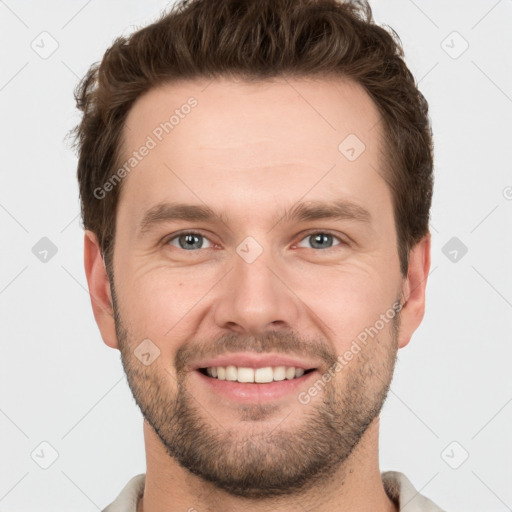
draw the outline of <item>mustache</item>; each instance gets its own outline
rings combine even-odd
[[[252,335],[246,336],[231,332],[225,333],[213,341],[205,342],[194,342],[186,343],[177,350],[175,357],[175,364],[178,374],[186,372],[194,360],[216,357],[232,353],[246,352],[263,353],[277,353],[285,355],[306,357],[324,360],[328,368],[337,361],[337,353],[323,341],[316,339],[308,339],[289,331],[268,331],[259,335]]]

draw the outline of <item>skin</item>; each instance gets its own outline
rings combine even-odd
[[[378,458],[379,413],[392,377],[396,353],[407,344],[424,316],[425,290],[430,264],[430,234],[426,235],[411,251],[407,278],[400,275],[391,193],[382,177],[381,126],[377,106],[360,86],[344,79],[280,79],[272,82],[250,83],[219,78],[211,82],[197,80],[170,84],[151,90],[134,104],[128,116],[123,148],[126,156],[141,146],[152,131],[192,95],[199,103],[124,179],[117,214],[112,280],[108,277],[94,232],[85,232],[85,267],[94,315],[106,345],[120,350],[130,386],[145,417],[144,431],[147,460],[146,486],[137,511],[219,510],[282,511],[397,511],[383,489]],[[214,394],[189,368],[199,355],[216,355],[218,349],[317,356],[319,376],[324,374],[365,328],[373,325],[398,300],[405,304],[394,320],[386,324],[373,339],[304,406],[294,393],[273,402],[241,405]],[[329,201],[337,199],[349,200],[367,209],[372,216],[369,225],[353,219],[324,219],[302,222],[283,220],[282,211],[300,201]],[[165,200],[205,205],[225,215],[224,221],[171,221],[157,224],[143,235],[139,226],[146,211]],[[351,162],[337,149],[341,141],[352,132],[367,146],[357,159]],[[148,337],[161,353],[148,367],[133,355],[138,345]],[[202,248],[184,250],[175,234],[186,229],[205,236]],[[249,264],[235,250],[250,235],[264,251]],[[319,249],[310,235],[320,232],[335,235]]]

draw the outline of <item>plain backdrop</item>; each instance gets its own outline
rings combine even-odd
[[[155,0],[142,2],[105,0],[32,2],[0,0],[0,255],[0,511],[99,511],[113,500],[131,476],[146,471],[141,417],[126,383],[118,352],[104,346],[92,314],[83,267],[83,233],[80,222],[75,155],[64,140],[67,132],[78,122],[72,91],[91,63],[98,61],[116,36],[129,33],[155,19],[169,3]],[[376,22],[394,27],[402,40],[407,62],[429,103],[435,142],[435,192],[432,210],[432,268],[428,283],[425,319],[408,346],[401,350],[391,391],[381,416],[381,469],[404,471],[417,489],[447,510],[468,512],[512,510],[512,386],[511,371],[512,349],[512,55],[512,0],[452,1],[388,0],[372,2]]]

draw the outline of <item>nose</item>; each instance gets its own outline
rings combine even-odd
[[[264,251],[256,260],[250,263],[235,253],[233,259],[233,268],[223,281],[216,300],[215,313],[215,322],[221,328],[249,335],[256,335],[265,331],[274,329],[289,330],[297,327],[300,306],[298,297],[294,293],[287,285],[284,268],[276,264],[275,260]]]

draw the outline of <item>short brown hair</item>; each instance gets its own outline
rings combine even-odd
[[[383,121],[383,144],[385,155],[382,174],[392,193],[401,275],[407,276],[409,251],[429,230],[429,217],[433,188],[433,142],[427,102],[416,86],[413,76],[403,60],[404,55],[399,37],[393,29],[387,30],[375,24],[367,1],[310,0],[181,0],[157,21],[126,37],[117,38],[99,63],[93,64],[75,91],[77,106],[83,113],[81,122],[75,129],[75,143],[78,149],[78,178],[84,227],[97,235],[108,271],[112,260],[117,205],[121,183],[100,199],[95,192],[114,174],[119,163],[124,124],[130,108],[141,95],[159,85],[185,79],[224,77],[261,80],[284,76],[298,77],[339,76],[351,79],[363,87],[375,103]]]

